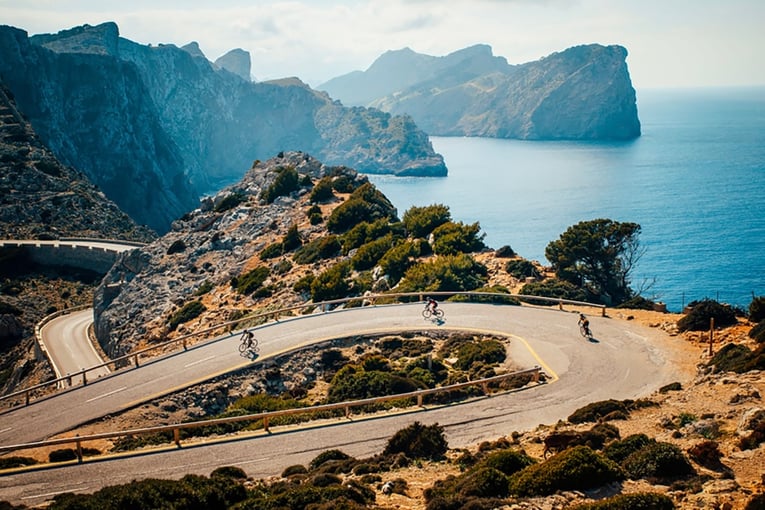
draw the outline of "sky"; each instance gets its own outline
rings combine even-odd
[[[408,47],[419,53],[442,56],[474,44],[490,44],[494,54],[513,64],[526,63],[579,44],[619,44],[628,49],[627,65],[635,89],[765,85],[765,0],[323,0],[167,0],[0,0],[0,23],[26,30],[29,34],[52,33],[84,24],[95,25],[108,21],[117,22],[121,36],[141,44],[174,44],[180,47],[195,40],[208,58],[213,61],[231,49],[242,48],[251,54],[253,77],[260,80],[296,76],[314,88],[330,79],[355,70],[366,70],[383,52]]]

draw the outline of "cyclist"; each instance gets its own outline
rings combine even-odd
[[[426,308],[427,308],[431,311],[434,315],[438,306],[438,305],[437,301],[430,297],[426,297],[426,301],[427,303]]]
[[[251,330],[247,330],[243,333],[242,342],[245,345],[246,349],[251,349],[253,345],[254,341],[254,335]]]
[[[579,316],[578,324],[582,327],[587,335],[587,336],[591,336],[591,333],[589,327],[589,321],[583,313],[580,313]]]

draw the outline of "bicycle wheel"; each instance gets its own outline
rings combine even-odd
[[[440,319],[444,317],[444,313],[443,310],[439,309],[436,309],[435,313],[436,317]]]
[[[580,333],[583,337],[587,338],[589,337],[587,327],[586,329],[584,325],[580,325]]]
[[[247,346],[246,342],[242,341],[239,345],[239,352],[242,353],[246,352],[247,348]]]
[[[253,352],[257,352],[259,350],[257,338],[253,338],[251,344],[249,348],[249,350]]]
[[[431,317],[431,313],[430,309],[427,308],[422,311],[422,316],[426,319],[430,318]]]

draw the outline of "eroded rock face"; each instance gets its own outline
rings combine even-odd
[[[221,68],[237,75],[246,81],[251,81],[251,60],[249,52],[239,48],[230,51],[215,60],[215,64]]]

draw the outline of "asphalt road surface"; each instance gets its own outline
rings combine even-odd
[[[93,345],[88,339],[88,329],[93,320],[93,309],[87,309],[60,317],[45,324],[41,329],[42,342],[49,355],[57,377],[63,377],[70,374],[74,374],[86,368],[100,365],[103,361]],[[106,366],[87,372],[87,378],[92,379],[108,375],[110,371]],[[72,384],[82,384],[82,377],[72,377]]]
[[[580,337],[575,313],[541,308],[461,303],[442,303],[446,316],[442,323],[427,322],[420,316],[421,303],[358,308],[287,319],[254,329],[260,344],[260,359],[319,341],[357,333],[391,332],[432,328],[500,333],[510,336],[509,352],[514,362],[521,367],[541,366],[552,382],[520,391],[484,398],[467,403],[400,414],[391,413],[371,419],[356,417],[317,425],[283,428],[214,444],[187,445],[145,455],[128,456],[0,476],[0,500],[36,506],[60,492],[92,492],[101,487],[148,477],[179,478],[188,473],[206,475],[219,466],[239,466],[254,478],[277,475],[287,466],[307,463],[324,450],[339,449],[360,459],[382,452],[388,439],[397,431],[416,421],[443,425],[450,448],[462,447],[564,419],[575,410],[596,400],[639,398],[678,378],[674,362],[656,346],[664,332],[635,323],[591,316],[592,342]],[[165,356],[135,369],[116,372],[93,383],[0,415],[0,446],[43,439],[97,417],[129,407],[211,376],[252,363],[237,352],[238,335],[214,340],[177,354]]]

